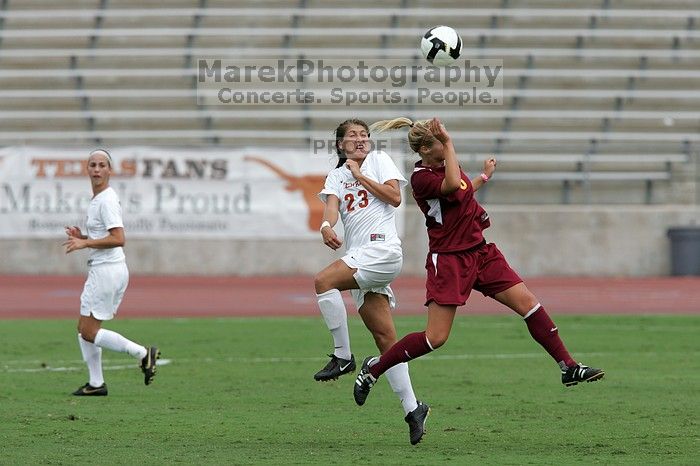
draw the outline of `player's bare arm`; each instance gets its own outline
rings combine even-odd
[[[78,250],[86,248],[99,249],[107,249],[124,246],[125,240],[124,229],[121,227],[116,227],[109,230],[108,236],[98,239],[89,239],[80,237],[70,236],[63,244],[66,254]]]
[[[445,164],[445,178],[442,183],[441,188],[441,194],[446,195],[454,193],[460,188],[461,180],[461,172],[453,143],[449,134],[438,118],[433,118],[429,125],[431,133],[442,145]]]
[[[333,228],[338,220],[340,202],[337,196],[333,195],[327,195],[323,217],[322,225],[320,229],[324,244],[334,250],[336,250],[342,246],[343,242],[337,236]]]
[[[496,169],[497,162],[494,156],[484,161],[483,172],[479,176],[475,177],[471,180],[473,187],[474,191],[478,191],[478,189],[486,183],[492,176]]]
[[[348,160],[346,163],[347,168],[349,169],[357,181],[373,195],[382,201],[387,203],[397,208],[401,202],[401,191],[399,185],[398,180],[389,180],[382,184],[363,175],[360,171],[359,166],[355,160]]]

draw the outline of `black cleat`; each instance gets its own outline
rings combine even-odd
[[[365,403],[366,399],[369,394],[370,390],[377,380],[369,371],[369,363],[376,358],[374,357],[367,357],[363,362],[361,369],[357,376],[353,391],[354,398],[356,403],[361,406]]]
[[[431,408],[427,405],[419,401],[417,408],[406,415],[405,420],[409,426],[409,432],[410,442],[413,446],[419,443],[425,433],[425,424]]]
[[[323,381],[336,380],[342,375],[355,371],[356,365],[354,355],[351,355],[351,359],[348,360],[339,358],[333,354],[329,354],[331,360],[326,364],[327,365],[314,375],[314,379],[317,381]]]
[[[156,373],[156,362],[160,357],[160,352],[158,348],[154,346],[145,348],[147,349],[147,354],[141,361],[140,365],[141,369],[144,374],[144,381],[145,385],[149,385],[152,381]]]
[[[108,391],[107,387],[105,383],[98,387],[94,387],[87,383],[72,393],[72,394],[76,396],[108,396]]]
[[[575,366],[569,367],[566,371],[562,371],[562,383],[566,386],[573,386],[581,382],[591,382],[599,380],[603,378],[605,374],[604,369],[592,368],[579,363]]]

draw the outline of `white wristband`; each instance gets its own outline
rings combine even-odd
[[[484,173],[481,173],[480,176],[484,183],[488,182],[490,178],[489,177],[489,176]]]
[[[331,227],[331,225],[329,221],[325,220],[321,225],[319,231],[321,231],[326,227]]]

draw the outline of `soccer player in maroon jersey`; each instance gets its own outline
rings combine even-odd
[[[489,158],[484,163],[484,172],[470,180],[460,168],[453,144],[447,131],[438,119],[413,122],[406,117],[376,122],[370,129],[381,131],[409,126],[408,140],[410,147],[422,158],[416,164],[410,181],[414,197],[425,217],[429,241],[429,251],[426,262],[426,305],[429,309],[426,331],[408,334],[380,356],[366,358],[354,386],[354,397],[357,405],[363,405],[377,378],[394,365],[420,357],[442,346],[448,339],[457,307],[465,304],[472,289],[479,291],[505,305],[522,316],[532,337],[547,351],[560,367],[564,386],[571,386],[583,381],[590,382],[602,379],[605,371],[578,363],[572,358],[558,334],[558,329],[537,299],[507,262],[494,243],[486,243],[482,231],[490,225],[488,214],[475,199],[474,194],[493,174],[496,168],[496,158]]]

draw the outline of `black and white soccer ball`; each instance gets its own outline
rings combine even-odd
[[[427,61],[434,65],[441,66],[449,65],[455,62],[460,56],[462,49],[462,40],[458,33],[452,28],[448,26],[436,26],[426,32],[421,41],[421,50],[423,55]]]

